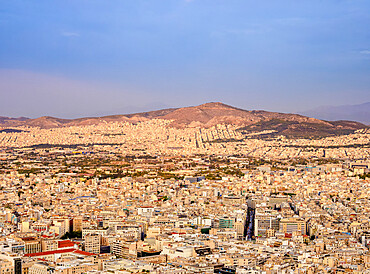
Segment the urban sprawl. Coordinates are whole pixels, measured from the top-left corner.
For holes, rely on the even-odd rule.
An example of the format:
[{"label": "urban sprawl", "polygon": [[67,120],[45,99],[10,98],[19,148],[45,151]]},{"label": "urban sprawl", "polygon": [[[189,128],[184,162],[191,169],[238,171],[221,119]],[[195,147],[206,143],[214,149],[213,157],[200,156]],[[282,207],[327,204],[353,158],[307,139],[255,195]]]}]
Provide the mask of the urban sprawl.
[{"label": "urban sprawl", "polygon": [[294,139],[281,136],[271,138],[263,137],[270,132],[249,133],[241,131],[232,125],[219,125],[208,128],[193,127],[175,128],[169,126],[170,121],[155,119],[134,124],[116,122],[93,125],[51,128],[19,127],[0,131],[0,274],[95,273],[176,273],[370,273],[370,129],[362,129],[351,134],[314,139]]}]

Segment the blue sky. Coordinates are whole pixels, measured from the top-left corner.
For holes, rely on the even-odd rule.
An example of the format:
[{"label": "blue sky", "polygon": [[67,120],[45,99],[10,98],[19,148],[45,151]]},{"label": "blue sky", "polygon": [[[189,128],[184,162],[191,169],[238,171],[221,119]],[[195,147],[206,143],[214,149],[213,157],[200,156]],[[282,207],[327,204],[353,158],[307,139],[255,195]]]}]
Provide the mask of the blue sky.
[{"label": "blue sky", "polygon": [[70,118],[81,116],[114,114],[155,109],[170,106],[188,106],[213,101],[219,101],[247,109],[261,109],[285,112],[299,112],[322,105],[354,104],[370,101],[370,1],[366,0],[193,0],[134,0],[54,0],[23,1],[19,0],[0,0],[0,115],[36,117],[46,115]]}]

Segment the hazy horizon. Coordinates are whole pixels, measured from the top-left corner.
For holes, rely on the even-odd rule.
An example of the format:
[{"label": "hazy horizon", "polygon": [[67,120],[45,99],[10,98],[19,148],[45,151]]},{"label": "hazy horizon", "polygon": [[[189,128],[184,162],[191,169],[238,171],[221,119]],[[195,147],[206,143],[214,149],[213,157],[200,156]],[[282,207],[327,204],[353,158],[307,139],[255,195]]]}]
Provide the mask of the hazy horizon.
[{"label": "hazy horizon", "polygon": [[132,2],[95,0],[91,1],[51,1],[42,0],[31,3],[23,0],[1,1],[0,19],[0,116],[36,118],[44,115],[65,118],[70,118],[131,113],[171,107],[193,106],[208,102],[220,102],[247,110],[261,109],[271,111],[297,113],[327,105],[334,106],[359,104],[370,101],[370,30],[363,26],[370,25],[370,3],[364,0],[354,1],[344,0],[314,1],[224,1],[218,0],[144,1],[140,0]]},{"label": "hazy horizon", "polygon": [[[292,112],[286,112],[274,111],[278,113],[298,114],[319,119],[328,121],[345,120],[357,121],[366,125],[370,125],[370,122],[366,116],[365,120],[360,114],[357,118],[356,113],[348,113],[348,115],[344,112],[329,112],[332,110],[338,108],[347,108],[347,110],[355,111],[357,106],[361,106],[364,105],[368,106],[370,102],[366,102],[361,104],[353,105],[349,104],[345,105],[333,106],[322,106],[308,110],[304,111]],[[121,112],[93,113],[89,115],[71,117],[67,117],[55,116],[46,114],[44,115],[31,117],[23,116],[16,116],[0,115],[0,117],[19,118],[35,119],[42,117],[52,117],[60,119],[73,119],[95,117],[99,117],[119,115],[128,115],[138,113],[147,112],[166,109],[174,108],[178,108],[193,107],[198,105],[176,106],[169,106],[159,103],[157,104],[153,104],[141,107],[143,108],[137,107],[126,108],[129,109],[125,112]],[[272,111],[267,109],[245,109],[241,107],[234,105],[229,106],[234,107],[250,111],[257,110],[268,111]],[[225,103],[223,102],[217,102],[213,101],[211,102],[204,102],[199,105],[210,103]]]}]

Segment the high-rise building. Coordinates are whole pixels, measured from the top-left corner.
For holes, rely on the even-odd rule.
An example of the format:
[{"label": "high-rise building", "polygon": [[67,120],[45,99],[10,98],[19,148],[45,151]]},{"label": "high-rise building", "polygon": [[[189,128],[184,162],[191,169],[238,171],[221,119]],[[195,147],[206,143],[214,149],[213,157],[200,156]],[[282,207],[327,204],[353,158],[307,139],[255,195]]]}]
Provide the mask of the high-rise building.
[{"label": "high-rise building", "polygon": [[235,219],[234,218],[230,218],[224,217],[219,220],[219,228],[234,228]]},{"label": "high-rise building", "polygon": [[82,231],[82,217],[77,217],[73,219],[73,231]]},{"label": "high-rise building", "polygon": [[5,252],[1,252],[0,255],[0,273],[5,274],[22,274],[22,261],[21,256],[18,255],[14,253]]},{"label": "high-rise building", "polygon": [[96,254],[99,254],[100,252],[100,244],[101,236],[98,234],[87,234],[85,238],[85,251],[88,252]]},{"label": "high-rise building", "polygon": [[285,218],[280,220],[280,231],[284,233],[292,234],[294,232],[299,232],[303,235],[307,234],[306,233],[306,225],[305,221],[299,218]]},{"label": "high-rise building", "polygon": [[[265,215],[258,214],[255,218],[254,223],[254,235],[256,236],[263,237],[267,237],[267,231],[270,229],[277,231],[279,230],[280,219],[275,216]],[[272,233],[268,234],[271,235],[271,234]]]}]

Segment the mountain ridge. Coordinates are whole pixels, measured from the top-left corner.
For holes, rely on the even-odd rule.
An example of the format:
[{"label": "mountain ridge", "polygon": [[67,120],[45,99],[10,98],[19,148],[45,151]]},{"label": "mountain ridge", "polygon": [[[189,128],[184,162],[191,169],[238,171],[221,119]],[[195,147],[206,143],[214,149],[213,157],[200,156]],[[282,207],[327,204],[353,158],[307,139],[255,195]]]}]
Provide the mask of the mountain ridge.
[{"label": "mountain ridge", "polygon": [[360,123],[352,121],[336,121],[332,122],[309,117],[299,114],[272,112],[261,110],[246,110],[224,104],[220,102],[211,102],[200,105],[178,108],[171,108],[145,112],[120,115],[111,115],[99,117],[87,117],[72,119],[65,119],[48,116],[44,116],[33,119],[4,117],[7,119],[0,119],[0,126],[2,128],[23,126],[45,128],[92,125],[96,124],[114,122],[123,122],[136,123],[156,119],[162,119],[171,121],[169,126],[178,128],[193,127],[208,128],[220,124],[231,124],[236,126],[242,131],[247,133],[268,130],[276,132],[270,135],[283,135],[297,137],[320,137],[353,133],[356,130],[368,127]]}]

